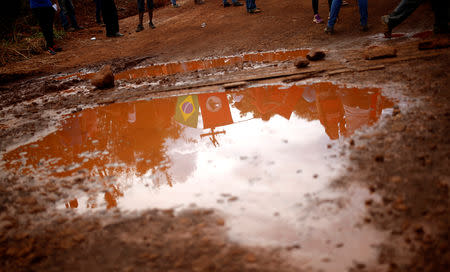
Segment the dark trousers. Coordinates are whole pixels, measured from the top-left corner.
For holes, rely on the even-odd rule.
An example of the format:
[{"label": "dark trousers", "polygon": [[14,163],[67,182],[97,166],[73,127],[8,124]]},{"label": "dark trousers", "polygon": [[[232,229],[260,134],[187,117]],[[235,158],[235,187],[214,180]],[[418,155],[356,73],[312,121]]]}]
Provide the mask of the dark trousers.
[{"label": "dark trousers", "polygon": [[100,24],[102,22],[101,17],[101,0],[94,0],[96,5],[96,22]]},{"label": "dark trousers", "polygon": [[76,29],[80,28],[79,27],[76,20],[75,15],[75,10],[73,4],[71,0],[58,0],[61,9],[60,13],[60,17],[63,28],[66,30],[70,27],[69,24],[69,20],[68,22],[67,17],[69,18],[71,26]]},{"label": "dark trousers", "polygon": [[46,41],[46,46],[48,47],[52,47],[54,46],[54,42],[53,25],[55,10],[51,7],[41,7],[37,8],[33,8],[32,10],[33,14],[37,19],[42,32],[44,37]]},{"label": "dark trousers", "polygon": [[[389,16],[389,20],[388,25],[391,30],[400,24],[414,12],[418,7],[420,5],[426,1],[424,0],[402,0],[398,6],[395,9]],[[435,29],[448,30],[448,15],[449,5],[448,0],[432,0],[431,2],[435,17]]]},{"label": "dark trousers", "polygon": [[[318,6],[319,0],[312,0],[312,6],[314,14],[318,14]],[[331,9],[332,0],[328,0],[329,12]]]},{"label": "dark trousers", "polygon": [[106,27],[106,35],[113,35],[118,32],[119,32],[119,28],[117,10],[115,5],[114,0],[102,0],[101,3],[103,19]]}]

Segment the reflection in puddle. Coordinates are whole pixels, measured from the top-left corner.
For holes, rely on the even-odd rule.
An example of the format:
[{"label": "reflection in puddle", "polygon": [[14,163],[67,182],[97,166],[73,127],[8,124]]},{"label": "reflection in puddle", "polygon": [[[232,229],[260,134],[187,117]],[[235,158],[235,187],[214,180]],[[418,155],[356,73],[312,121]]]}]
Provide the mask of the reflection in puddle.
[{"label": "reflection in puddle", "polygon": [[[335,242],[336,228],[344,233],[352,231],[363,237],[359,257],[366,258],[371,251],[370,243],[380,240],[380,234],[364,228],[355,231],[353,225],[363,210],[357,206],[364,194],[360,191],[341,200],[343,194],[327,189],[329,180],[338,173],[332,169],[339,168],[337,160],[325,159],[333,154],[327,146],[334,141],[350,135],[363,126],[370,125],[378,120],[383,110],[393,104],[381,96],[380,90],[373,88],[361,89],[341,87],[330,83],[320,83],[311,85],[270,85],[251,87],[239,92],[192,94],[184,96],[109,105],[79,112],[66,119],[59,130],[36,142],[23,146],[4,155],[7,169],[19,174],[46,177],[70,177],[86,169],[90,176],[117,177],[114,181],[103,181],[106,192],[64,200],[66,208],[74,208],[81,212],[93,209],[117,207],[124,210],[155,208],[187,208],[192,204],[203,208],[216,208],[226,214],[230,238],[252,244],[289,246],[298,243],[305,245],[316,244],[311,253],[327,246],[324,237]],[[337,240],[354,246],[355,242],[348,233]],[[326,251],[313,253],[323,258],[332,253]],[[350,258],[341,261],[342,268],[352,263]],[[315,263],[315,256],[307,259]]]},{"label": "reflection in puddle", "polygon": [[[305,57],[309,50],[297,49],[299,50],[283,51],[275,51],[252,53],[243,54],[243,55],[215,58],[200,60],[195,60],[183,62],[156,64],[149,66],[125,71],[115,75],[115,80],[121,80],[134,79],[148,77],[173,75],[174,74],[198,71],[215,68],[230,67],[247,63],[280,62],[282,61],[293,60],[299,57]],[[57,78],[57,81],[75,76],[85,79],[89,79],[92,78],[93,74],[77,73]]]}]

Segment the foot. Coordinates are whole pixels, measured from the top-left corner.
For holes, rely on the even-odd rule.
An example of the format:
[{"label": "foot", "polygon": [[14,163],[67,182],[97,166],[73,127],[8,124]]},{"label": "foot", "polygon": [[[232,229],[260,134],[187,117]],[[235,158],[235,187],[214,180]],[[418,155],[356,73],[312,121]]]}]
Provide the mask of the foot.
[{"label": "foot", "polygon": [[334,33],[334,28],[329,26],[327,26],[324,30],[325,33],[330,35]]},{"label": "foot", "polygon": [[251,9],[246,12],[253,14],[254,14],[262,12],[261,9],[257,8],[253,8],[255,9]]},{"label": "foot", "polygon": [[222,5],[226,8],[226,7],[230,7],[232,5],[230,3],[226,2]]},{"label": "foot", "polygon": [[370,29],[369,28],[366,24],[365,26],[361,26],[360,29],[362,32],[366,32]]},{"label": "foot", "polygon": [[65,32],[74,32],[75,30],[75,28],[71,27],[67,28],[65,28]]},{"label": "foot", "polygon": [[156,28],[154,24],[151,22],[149,22],[149,27],[153,29],[155,29]]},{"label": "foot", "polygon": [[76,31],[82,30],[85,29],[85,28],[81,26],[78,26],[74,28]]},{"label": "foot", "polygon": [[62,50],[62,48],[55,45],[52,47],[51,48],[56,52],[61,52]]},{"label": "foot", "polygon": [[206,3],[202,0],[195,0],[195,4],[200,5]]},{"label": "foot", "polygon": [[392,36],[392,30],[389,26],[389,15],[385,15],[381,17],[381,21],[385,26],[384,34],[385,38],[391,38]]},{"label": "foot", "polygon": [[136,27],[136,32],[140,32],[140,31],[144,30],[144,28],[142,24],[138,24],[137,29]]},{"label": "foot", "polygon": [[54,51],[52,47],[48,47],[46,50],[48,54],[52,55],[56,55],[56,52]]},{"label": "foot", "polygon": [[349,2],[345,1],[342,1],[341,6],[345,6],[349,5]]},{"label": "foot", "polygon": [[241,2],[237,1],[233,3],[233,6],[237,7],[238,6],[243,6],[243,4]]},{"label": "foot", "polygon": [[315,14],[313,18],[313,22],[317,24],[321,24],[324,23],[323,19],[320,19],[322,18],[318,15],[320,14]]},{"label": "foot", "polygon": [[113,34],[107,34],[107,37],[121,37],[125,35],[119,32],[117,32]]},{"label": "foot", "polygon": [[181,6],[177,4],[175,4],[171,5],[175,8],[179,8]]}]

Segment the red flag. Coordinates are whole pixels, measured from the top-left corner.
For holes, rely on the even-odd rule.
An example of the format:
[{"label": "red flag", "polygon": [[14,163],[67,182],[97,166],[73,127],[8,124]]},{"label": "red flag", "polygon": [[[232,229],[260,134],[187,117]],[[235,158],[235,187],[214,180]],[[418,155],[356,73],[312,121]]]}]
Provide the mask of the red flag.
[{"label": "red flag", "polygon": [[202,117],[203,121],[203,128],[212,128],[225,125],[232,124],[233,122],[229,106],[227,97],[225,93],[215,93],[211,94],[202,94],[198,95],[199,103],[201,110]]}]

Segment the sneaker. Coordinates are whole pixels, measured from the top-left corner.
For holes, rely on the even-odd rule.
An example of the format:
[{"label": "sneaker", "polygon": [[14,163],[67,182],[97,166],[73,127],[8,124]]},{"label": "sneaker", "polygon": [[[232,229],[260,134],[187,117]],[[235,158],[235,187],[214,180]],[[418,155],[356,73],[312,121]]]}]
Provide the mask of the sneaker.
[{"label": "sneaker", "polygon": [[50,47],[54,50],[53,51],[57,52],[61,52],[62,50],[62,48],[55,45],[52,47]]},{"label": "sneaker", "polygon": [[74,28],[76,30],[74,31],[84,30],[85,28],[81,26],[78,26]]},{"label": "sneaker", "polygon": [[322,18],[318,15],[320,14],[315,14],[313,18],[313,22],[317,24],[321,24],[324,23],[323,19],[320,19]]},{"label": "sneaker", "polygon": [[179,8],[181,6],[177,4],[175,4],[171,5],[175,8]]},{"label": "sneaker", "polygon": [[136,32],[140,32],[140,31],[144,30],[144,28],[142,24],[138,24],[136,30]]},{"label": "sneaker", "polygon": [[237,1],[233,3],[233,6],[237,7],[238,6],[243,6],[243,4],[241,2]]},{"label": "sneaker", "polygon": [[385,15],[381,17],[381,21],[385,26],[384,34],[385,38],[391,38],[392,36],[392,30],[389,26],[389,15]]},{"label": "sneaker", "polygon": [[56,55],[56,53],[53,49],[52,47],[48,47],[46,50],[48,54],[49,53],[51,55]]},{"label": "sneaker", "polygon": [[149,27],[153,29],[155,29],[156,28],[154,24],[151,22],[149,22]]},{"label": "sneaker", "polygon": [[200,5],[204,4],[205,2],[202,0],[195,0],[195,4]]},{"label": "sneaker", "polygon": [[65,32],[74,32],[75,30],[75,28],[71,27],[67,28],[65,28]]},{"label": "sneaker", "polygon": [[366,25],[362,26],[361,25],[360,30],[363,32],[367,32],[369,29],[370,28]]},{"label": "sneaker", "polygon": [[342,1],[341,6],[345,6],[349,5],[349,2],[345,1]]},{"label": "sneaker", "polygon": [[246,12],[253,14],[254,14],[262,12],[261,9],[257,8],[253,8],[255,9],[251,9]]},{"label": "sneaker", "polygon": [[230,3],[226,2],[222,5],[226,8],[226,7],[230,7],[232,5]]},{"label": "sneaker", "polygon": [[327,26],[324,30],[324,31],[326,34],[330,34],[330,35],[334,33],[334,28],[329,26]]}]

